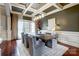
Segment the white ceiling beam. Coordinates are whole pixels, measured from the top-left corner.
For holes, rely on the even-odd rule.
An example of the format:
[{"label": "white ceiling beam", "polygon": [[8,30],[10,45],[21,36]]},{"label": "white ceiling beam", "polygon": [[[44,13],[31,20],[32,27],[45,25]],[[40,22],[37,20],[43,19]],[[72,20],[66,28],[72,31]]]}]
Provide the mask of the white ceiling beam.
[{"label": "white ceiling beam", "polygon": [[25,14],[24,16],[32,17],[32,15]]},{"label": "white ceiling beam", "polygon": [[66,9],[79,4],[79,3],[71,3],[69,4],[64,6],[63,9]]},{"label": "white ceiling beam", "polygon": [[64,7],[59,4],[53,3],[53,6],[60,10],[64,9],[62,8]]},{"label": "white ceiling beam", "polygon": [[59,6],[57,7],[60,7],[62,10],[63,6],[59,3],[57,3],[55,4]]},{"label": "white ceiling beam", "polygon": [[28,10],[31,8],[32,4],[32,2],[23,12],[23,16],[27,11]]},{"label": "white ceiling beam", "polygon": [[38,11],[32,14],[34,16],[39,13],[40,13],[54,4],[50,3],[48,3],[46,4],[38,10],[36,10]]},{"label": "white ceiling beam", "polygon": [[[21,15],[23,14],[18,12],[12,11],[11,12],[12,14],[16,14]],[[31,15],[25,14],[24,16],[33,17]]]},{"label": "white ceiling beam", "polygon": [[[29,8],[29,11],[31,11],[35,13],[37,12],[37,10],[33,8]],[[44,13],[46,12],[42,12],[40,13]]]},{"label": "white ceiling beam", "polygon": [[34,12],[38,11],[34,9],[32,9],[34,8],[30,8],[27,10]]},{"label": "white ceiling beam", "polygon": [[[30,8],[29,11],[31,11],[35,13],[37,12],[37,10],[32,8]],[[42,12],[38,14],[44,13],[45,15],[46,13],[45,12]]]},{"label": "white ceiling beam", "polygon": [[62,10],[57,9],[55,10],[54,10],[46,14],[45,16],[55,13],[60,11]]},{"label": "white ceiling beam", "polygon": [[0,5],[4,6],[4,3],[0,3]]},{"label": "white ceiling beam", "polygon": [[12,14],[16,14],[21,15],[21,13],[13,11],[11,11]]}]

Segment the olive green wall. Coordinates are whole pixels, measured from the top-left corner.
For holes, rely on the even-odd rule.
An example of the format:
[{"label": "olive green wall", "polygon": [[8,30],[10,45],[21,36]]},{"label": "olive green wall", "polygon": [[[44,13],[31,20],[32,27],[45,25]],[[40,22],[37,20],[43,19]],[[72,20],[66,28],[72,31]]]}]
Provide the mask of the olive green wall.
[{"label": "olive green wall", "polygon": [[[52,14],[48,16],[47,15],[47,19],[54,18],[56,19],[56,25],[57,23],[56,30],[65,31],[79,31],[79,5],[75,5],[77,6],[74,6],[65,10],[59,12],[54,14]],[[58,29],[58,27],[59,27],[59,28]]]}]

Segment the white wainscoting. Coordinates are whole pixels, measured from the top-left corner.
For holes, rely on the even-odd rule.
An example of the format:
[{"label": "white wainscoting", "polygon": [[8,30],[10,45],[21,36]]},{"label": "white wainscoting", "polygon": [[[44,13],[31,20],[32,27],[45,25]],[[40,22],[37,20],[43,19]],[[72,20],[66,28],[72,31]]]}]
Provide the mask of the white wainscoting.
[{"label": "white wainscoting", "polygon": [[59,41],[66,44],[77,47],[79,48],[79,32],[66,31],[58,31],[59,35],[58,40]]}]

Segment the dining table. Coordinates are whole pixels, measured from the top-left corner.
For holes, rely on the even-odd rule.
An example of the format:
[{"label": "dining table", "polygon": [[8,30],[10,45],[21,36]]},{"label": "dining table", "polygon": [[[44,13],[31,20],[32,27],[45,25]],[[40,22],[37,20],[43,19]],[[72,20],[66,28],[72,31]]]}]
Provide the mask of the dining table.
[{"label": "dining table", "polygon": [[[43,43],[44,41],[45,45],[51,48],[52,48],[52,40],[54,39],[53,35],[49,34],[38,34],[36,37],[37,41],[38,40],[40,39]],[[48,43],[49,42],[51,43]],[[50,44],[50,45],[49,46],[49,44]]]}]

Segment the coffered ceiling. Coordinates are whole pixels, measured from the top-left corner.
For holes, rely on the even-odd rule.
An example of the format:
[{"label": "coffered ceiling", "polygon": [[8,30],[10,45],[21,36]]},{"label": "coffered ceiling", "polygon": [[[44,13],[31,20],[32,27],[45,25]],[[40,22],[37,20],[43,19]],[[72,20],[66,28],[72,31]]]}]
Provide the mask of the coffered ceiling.
[{"label": "coffered ceiling", "polygon": [[22,15],[30,17],[33,17],[40,14],[44,14],[45,16],[58,12],[71,7],[77,5],[77,3],[10,3],[9,6],[10,4],[10,9],[11,13],[21,14]]}]

